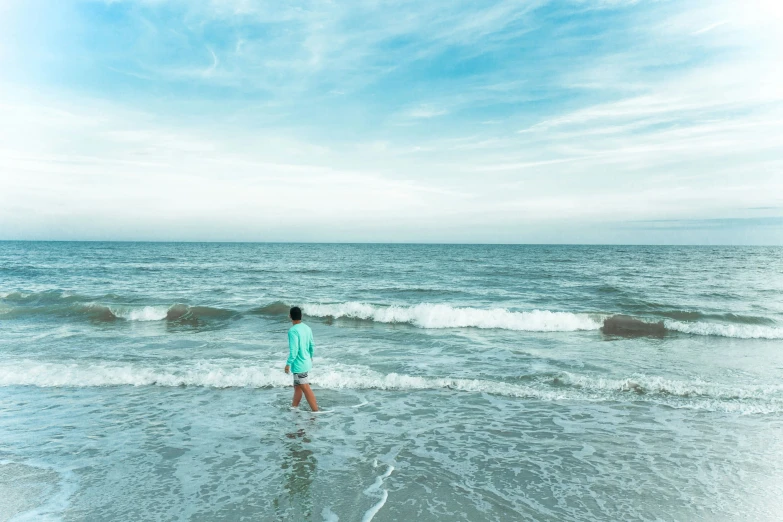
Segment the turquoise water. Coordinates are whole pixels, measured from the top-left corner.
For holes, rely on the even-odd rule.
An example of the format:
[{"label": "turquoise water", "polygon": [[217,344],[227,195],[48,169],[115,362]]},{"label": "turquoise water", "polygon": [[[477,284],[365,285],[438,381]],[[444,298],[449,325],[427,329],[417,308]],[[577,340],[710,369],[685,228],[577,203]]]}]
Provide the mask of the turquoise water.
[{"label": "turquoise water", "polygon": [[[0,520],[696,520],[783,520],[783,248],[85,243],[1,242],[0,247]],[[285,375],[287,307],[300,304],[317,340],[312,383],[325,414],[290,410],[290,377]],[[616,313],[665,324],[664,336],[609,336],[600,331],[603,320]]]}]

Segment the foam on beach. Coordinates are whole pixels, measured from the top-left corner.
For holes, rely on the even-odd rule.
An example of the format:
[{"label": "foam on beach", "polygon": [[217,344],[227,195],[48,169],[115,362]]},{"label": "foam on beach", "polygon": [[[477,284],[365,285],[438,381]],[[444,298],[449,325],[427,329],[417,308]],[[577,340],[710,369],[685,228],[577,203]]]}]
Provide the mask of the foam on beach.
[{"label": "foam on beach", "polygon": [[[388,498],[388,489],[382,489],[382,487],[384,480],[389,477],[394,470],[394,466],[388,465],[386,472],[378,476],[373,484],[364,491],[364,495],[373,496],[376,492],[380,491],[380,497],[379,501],[366,511],[362,519],[362,522],[370,522],[385,504]],[[374,467],[378,466],[377,460]]]},{"label": "foam on beach", "polygon": [[[563,372],[554,377],[540,377],[526,383],[480,379],[418,376],[395,373],[384,374],[365,367],[334,364],[321,367],[312,380],[314,385],[325,389],[406,391],[449,390],[457,392],[486,394],[544,401],[587,401],[591,402],[645,400],[666,404],[671,406],[744,413],[767,413],[783,411],[783,385],[758,385],[731,386],[699,380],[686,381],[636,374],[624,379],[608,379],[598,376]],[[233,366],[204,361],[177,368],[166,366],[157,368],[125,363],[63,363],[23,361],[3,364],[0,368],[0,386],[73,387],[98,387],[143,386],[227,388],[278,388],[291,386],[290,376],[266,366]]]}]

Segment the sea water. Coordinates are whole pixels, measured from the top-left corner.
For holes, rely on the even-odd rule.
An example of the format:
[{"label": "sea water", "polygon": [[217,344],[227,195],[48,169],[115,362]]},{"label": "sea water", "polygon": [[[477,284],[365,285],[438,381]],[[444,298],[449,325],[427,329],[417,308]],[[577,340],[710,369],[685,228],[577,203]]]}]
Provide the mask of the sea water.
[{"label": "sea water", "polygon": [[[0,244],[0,520],[553,520],[783,520],[783,248],[528,246],[88,243],[4,242]],[[324,414],[291,409],[291,377],[285,375],[287,312],[290,305],[301,305],[316,341],[312,384]],[[616,313],[664,324],[665,334],[613,336],[601,332],[602,321]]]}]

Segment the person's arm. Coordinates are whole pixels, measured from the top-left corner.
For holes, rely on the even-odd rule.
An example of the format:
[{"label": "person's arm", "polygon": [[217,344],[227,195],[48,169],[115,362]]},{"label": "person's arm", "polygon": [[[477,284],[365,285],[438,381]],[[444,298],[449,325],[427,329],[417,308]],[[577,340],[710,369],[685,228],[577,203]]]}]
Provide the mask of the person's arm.
[{"label": "person's arm", "polygon": [[292,365],[298,354],[299,346],[299,340],[297,335],[290,329],[288,333],[289,351],[289,356],[286,362],[285,371],[287,373],[289,373],[290,367]]},{"label": "person's arm", "polygon": [[309,345],[309,350],[310,358],[312,359],[314,356],[314,340],[312,336],[311,337]]}]

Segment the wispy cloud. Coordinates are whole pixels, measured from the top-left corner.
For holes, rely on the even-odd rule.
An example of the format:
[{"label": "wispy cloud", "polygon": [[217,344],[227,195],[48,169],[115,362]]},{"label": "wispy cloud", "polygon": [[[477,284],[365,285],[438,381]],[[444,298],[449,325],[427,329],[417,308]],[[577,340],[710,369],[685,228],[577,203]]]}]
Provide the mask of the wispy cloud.
[{"label": "wispy cloud", "polygon": [[694,35],[699,35],[713,30],[729,22],[727,20],[723,20],[723,21],[716,22],[706,26],[690,34]]},{"label": "wispy cloud", "polygon": [[697,230],[708,229],[742,228],[755,227],[766,227],[783,228],[783,216],[775,216],[777,217],[749,218],[727,218],[705,219],[677,220],[656,220],[631,222],[626,225],[630,227],[635,227],[639,226],[656,230],[670,230],[693,229]]},{"label": "wispy cloud", "polygon": [[446,110],[441,108],[437,108],[430,106],[425,105],[413,108],[405,112],[405,116],[416,119],[427,119],[447,114]]},{"label": "wispy cloud", "polygon": [[[748,208],[779,207],[783,184],[783,76],[778,65],[783,40],[771,20],[783,20],[768,0],[697,2],[557,2],[537,0],[466,4],[444,1],[263,3],[244,0],[186,2],[179,0],[58,2],[56,15],[39,17],[21,1],[0,22],[0,36],[3,112],[0,124],[0,229],[21,207],[67,220],[70,213],[95,219],[115,211],[132,224],[150,203],[158,219],[169,223],[213,221],[226,230],[248,225],[259,240],[280,215],[295,215],[302,230],[340,230],[361,215],[366,238],[375,226],[396,239],[424,237],[419,224],[426,221],[429,234],[464,232],[463,240],[478,239],[478,222],[496,238],[524,240],[532,222],[538,230],[564,230],[583,222],[747,219]],[[286,196],[294,182],[305,195],[296,205]],[[746,221],[769,235],[772,226]]]},{"label": "wispy cloud", "polygon": [[211,76],[215,71],[219,65],[219,61],[217,56],[211,48],[207,47],[207,48],[210,53],[212,57],[212,64],[208,68],[204,70],[202,74],[206,77]]}]

